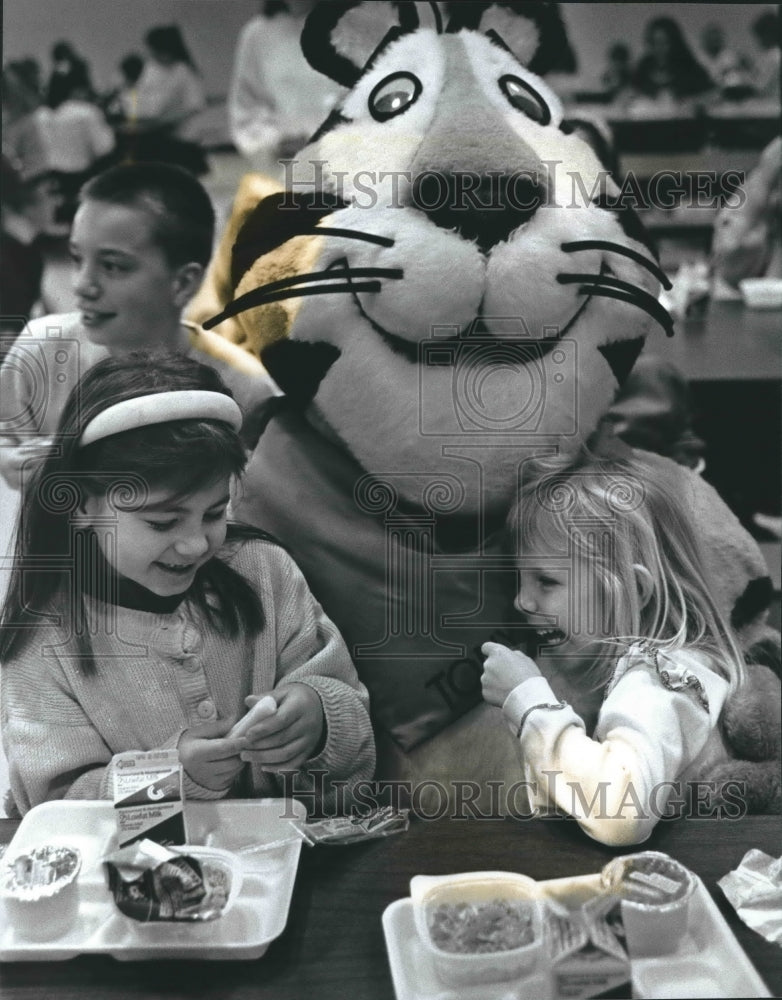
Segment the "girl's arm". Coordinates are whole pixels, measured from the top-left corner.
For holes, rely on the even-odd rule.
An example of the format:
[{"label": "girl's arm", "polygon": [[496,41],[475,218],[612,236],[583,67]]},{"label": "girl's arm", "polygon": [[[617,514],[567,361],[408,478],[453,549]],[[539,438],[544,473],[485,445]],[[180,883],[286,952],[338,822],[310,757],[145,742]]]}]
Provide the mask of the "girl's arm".
[{"label": "girl's arm", "polygon": [[11,792],[22,814],[41,802],[60,798],[97,799],[111,797],[109,766],[112,754],[75,697],[55,658],[29,655],[44,646],[36,639],[20,657],[4,665],[2,671],[2,736],[9,767]]},{"label": "girl's arm", "polygon": [[[326,788],[321,807],[327,809],[336,802],[340,792],[329,782],[347,783],[348,789],[358,781],[372,779],[375,765],[375,746],[368,709],[368,694],[357,674],[341,635],[310,592],[301,571],[282,549],[266,545],[266,550],[274,565],[272,575],[277,632],[278,655],[275,692],[282,696],[292,683],[305,685],[319,700],[322,711],[322,731],[312,740],[313,754],[301,767],[293,786],[296,792],[301,791],[306,802],[321,787]],[[322,782],[316,771],[327,772]],[[274,726],[274,717],[268,720],[269,729]]]},{"label": "girl's arm", "polygon": [[659,671],[650,656],[638,652],[635,646],[618,664],[615,681],[601,707],[593,739],[587,736],[583,721],[568,704],[560,708],[554,692],[543,676],[529,678],[510,692],[503,705],[503,713],[514,734],[520,739],[525,761],[525,774],[535,806],[554,805],[575,817],[584,831],[597,840],[612,845],[634,844],[646,840],[677,790],[672,784],[701,753],[718,721],[728,690],[727,682],[690,654],[679,654],[685,664],[682,668],[660,656]]}]

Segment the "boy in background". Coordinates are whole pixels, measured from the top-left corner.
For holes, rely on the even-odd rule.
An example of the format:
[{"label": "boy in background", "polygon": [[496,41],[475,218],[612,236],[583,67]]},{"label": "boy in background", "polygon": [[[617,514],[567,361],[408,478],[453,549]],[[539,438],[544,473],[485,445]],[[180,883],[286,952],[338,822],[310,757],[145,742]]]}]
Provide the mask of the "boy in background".
[{"label": "boy in background", "polygon": [[23,465],[48,450],[67,396],[87,370],[106,356],[137,350],[181,351],[218,371],[246,413],[259,396],[268,395],[266,370],[253,356],[221,337],[181,318],[183,308],[198,289],[213,248],[214,210],[206,190],[193,176],[180,168],[155,162],[116,166],[89,181],[81,191],[70,238],[78,312],[44,316],[30,322],[9,351],[0,369],[0,472],[8,484],[18,489]]}]

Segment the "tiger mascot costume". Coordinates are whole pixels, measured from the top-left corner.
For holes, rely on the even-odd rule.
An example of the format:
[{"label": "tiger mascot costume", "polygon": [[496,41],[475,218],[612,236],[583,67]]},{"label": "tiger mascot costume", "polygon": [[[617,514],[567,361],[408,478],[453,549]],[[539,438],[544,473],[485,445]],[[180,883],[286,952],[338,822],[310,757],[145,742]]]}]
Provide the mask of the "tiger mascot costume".
[{"label": "tiger mascot costume", "polygon": [[[462,780],[482,786],[474,808],[498,808],[484,793],[489,779],[511,785],[522,775],[518,747],[496,709],[481,702],[482,643],[490,638],[512,645],[530,638],[512,608],[517,572],[502,544],[502,525],[530,455],[575,449],[593,435],[647,340],[663,343],[674,328],[657,295],[667,280],[635,214],[617,198],[618,188],[580,132],[564,119],[562,103],[542,78],[565,38],[554,3],[453,3],[447,25],[438,4],[333,2],[314,8],[302,34],[302,50],[312,66],[344,85],[347,94],[287,169],[284,188],[254,174],[244,179],[226,232],[193,314],[261,358],[277,386],[255,415],[255,445],[237,515],[274,533],[292,552],[326,611],[342,631],[370,695],[378,742],[379,778],[452,791]],[[689,470],[660,457],[660,476],[687,498],[699,526],[715,590],[747,649],[760,638],[771,588],[759,549],[710,487]],[[779,808],[777,678],[764,667],[755,667],[756,688],[734,712],[735,765],[716,777],[745,780],[750,809]]]}]

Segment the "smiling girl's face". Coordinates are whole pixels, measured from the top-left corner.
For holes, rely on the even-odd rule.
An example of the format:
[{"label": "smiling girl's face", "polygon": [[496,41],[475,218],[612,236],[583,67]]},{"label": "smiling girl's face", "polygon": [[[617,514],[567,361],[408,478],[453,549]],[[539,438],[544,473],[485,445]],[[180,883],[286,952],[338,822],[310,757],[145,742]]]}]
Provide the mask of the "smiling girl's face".
[{"label": "smiling girl's face", "polygon": [[525,546],[519,565],[520,588],[513,605],[522,613],[529,624],[535,626],[538,644],[555,647],[558,655],[573,657],[575,661],[587,654],[595,641],[606,638],[607,633],[606,611],[603,607],[602,589],[598,586],[595,568],[585,556],[576,554],[568,558],[566,542],[563,548],[541,539],[534,539],[531,544]]},{"label": "smiling girl's face", "polygon": [[[226,475],[210,486],[183,496],[170,489],[151,490],[142,506],[136,509],[124,508],[116,504],[110,505],[106,497],[91,497],[86,501],[85,511],[94,528],[99,520],[103,529],[96,532],[104,556],[120,575],[137,583],[160,596],[171,596],[185,592],[193,582],[197,570],[217,553],[226,538],[226,513],[229,500],[230,477]],[[107,522],[115,526],[115,533],[104,530]]]}]

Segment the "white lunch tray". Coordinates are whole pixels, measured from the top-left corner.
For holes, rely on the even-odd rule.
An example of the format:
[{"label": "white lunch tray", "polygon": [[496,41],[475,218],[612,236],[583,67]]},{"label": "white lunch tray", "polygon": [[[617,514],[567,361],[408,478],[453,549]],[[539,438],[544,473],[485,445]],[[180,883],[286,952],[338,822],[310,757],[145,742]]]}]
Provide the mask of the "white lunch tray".
[{"label": "white lunch tray", "polygon": [[[688,931],[675,954],[632,960],[632,997],[647,1000],[659,998],[744,998],[771,997],[770,993],[734,936],[702,882],[698,879],[692,899]],[[383,913],[382,921],[391,972],[397,1000],[556,1000],[551,977],[541,972],[519,981],[456,988],[444,984],[436,973],[430,957],[421,942],[415,926],[412,899],[404,898],[390,904]],[[599,891],[599,874],[538,882],[544,894],[574,908]]]},{"label": "white lunch tray", "polygon": [[302,842],[289,823],[292,813],[298,819],[306,818],[306,809],[296,800],[267,799],[185,803],[188,842],[236,851],[266,844],[278,844],[263,852],[244,856],[242,889],[232,907],[223,917],[201,923],[160,921],[143,924],[121,914],[109,893],[102,858],[117,848],[116,819],[112,802],[56,801],[40,804],[26,814],[8,848],[7,857],[38,845],[54,843],[77,847],[82,852],[82,866],[79,876],[80,905],[78,919],[66,933],[52,939],[34,940],[22,936],[10,923],[0,900],[0,961],[61,961],[83,953],[111,955],[121,960],[201,958],[206,959],[257,959],[285,928]]}]

